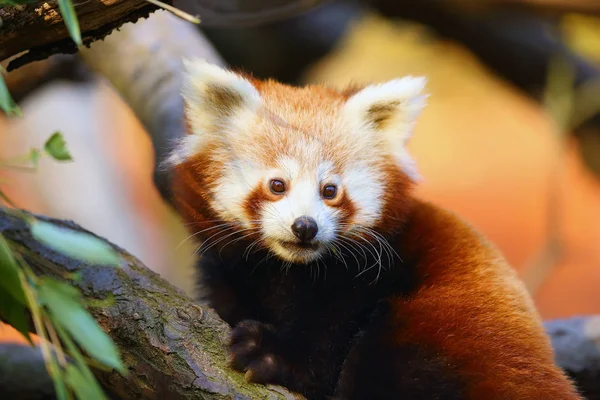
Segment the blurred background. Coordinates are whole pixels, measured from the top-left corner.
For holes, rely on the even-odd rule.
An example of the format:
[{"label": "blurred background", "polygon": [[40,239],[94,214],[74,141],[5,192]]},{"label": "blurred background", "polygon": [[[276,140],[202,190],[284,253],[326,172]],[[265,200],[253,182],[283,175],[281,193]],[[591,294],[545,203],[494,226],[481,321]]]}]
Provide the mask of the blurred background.
[{"label": "blurred background", "polygon": [[[273,77],[292,84],[325,83],[338,87],[354,82],[382,81],[409,74],[428,76],[429,105],[418,123],[410,148],[423,178],[417,194],[459,214],[495,242],[528,285],[544,319],[600,313],[600,142],[600,108],[576,125],[563,129],[543,102],[551,56],[560,53],[573,67],[554,76],[559,82],[571,71],[578,89],[600,77],[600,18],[574,13],[552,14],[480,9],[446,3],[469,3],[437,0],[410,5],[388,1],[361,2],[334,1],[299,16],[257,27],[200,29],[227,64],[252,72],[259,77]],[[194,246],[177,217],[162,201],[152,183],[153,150],[141,124],[107,82],[90,72],[77,56],[58,55],[45,62],[32,63],[8,74],[8,84],[23,110],[23,119],[9,119],[0,115],[0,160],[21,155],[40,145],[55,131],[62,131],[73,156],[72,164],[43,159],[37,172],[0,169],[1,186],[17,205],[34,212],[72,220],[126,249],[164,277],[191,294],[194,288],[193,257]],[[569,94],[560,92],[553,103],[568,109]],[[600,98],[600,90],[589,92],[592,99]]]}]

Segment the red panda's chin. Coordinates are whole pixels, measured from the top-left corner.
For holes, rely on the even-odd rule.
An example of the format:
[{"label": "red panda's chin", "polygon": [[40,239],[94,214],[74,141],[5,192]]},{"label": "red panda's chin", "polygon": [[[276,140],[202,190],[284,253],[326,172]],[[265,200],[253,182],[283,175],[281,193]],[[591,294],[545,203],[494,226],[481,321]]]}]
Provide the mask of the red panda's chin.
[{"label": "red panda's chin", "polygon": [[321,243],[316,242],[308,244],[304,244],[297,242],[274,240],[269,240],[268,243],[269,248],[278,256],[285,261],[296,263],[309,263],[318,259],[325,253],[325,246]]}]

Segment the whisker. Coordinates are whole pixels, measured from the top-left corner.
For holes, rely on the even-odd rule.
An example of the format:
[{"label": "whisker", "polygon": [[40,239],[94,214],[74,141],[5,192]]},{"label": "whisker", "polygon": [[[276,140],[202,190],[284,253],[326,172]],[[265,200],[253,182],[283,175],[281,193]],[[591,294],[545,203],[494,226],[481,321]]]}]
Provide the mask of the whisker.
[{"label": "whisker", "polygon": [[197,251],[199,251],[205,244],[209,243],[212,238],[228,231],[235,228],[236,227],[231,227],[224,229],[220,230],[216,233],[212,235],[202,242],[199,247],[198,247],[194,253],[194,254],[198,254]]},{"label": "whisker", "polygon": [[178,245],[176,248],[177,249],[187,241],[196,236],[206,231],[213,229],[217,229],[221,227],[230,225],[232,224],[228,222],[226,223],[225,223],[210,227],[199,231],[192,234],[187,237],[180,243]]},{"label": "whisker", "polygon": [[[341,236],[339,237],[340,243],[344,242],[345,243],[353,249],[358,249],[363,257],[364,263],[365,268],[368,261],[368,258],[366,253],[363,248],[363,245],[357,241],[351,238],[345,236]],[[360,269],[360,263],[358,262],[358,258],[356,258],[357,260],[357,265]]]},{"label": "whisker", "polygon": [[245,259],[247,262],[250,255],[250,252],[253,247],[254,246],[260,242],[262,238],[259,237],[259,238],[252,242],[246,249],[242,255],[242,257],[245,257]]},{"label": "whisker", "polygon": [[343,252],[335,242],[330,242],[326,247],[328,251],[328,253],[333,254],[334,257],[339,260],[342,261],[345,266],[346,270],[348,270],[348,265],[344,257],[343,256]]},{"label": "whisker", "polygon": [[358,259],[352,250],[347,247],[341,240],[336,240],[335,243],[340,246],[347,250],[354,258],[358,267],[359,263]]},{"label": "whisker", "polygon": [[358,277],[363,274],[370,270],[378,264],[379,264],[381,269],[382,264],[381,263],[381,255],[377,250],[377,249],[373,244],[363,237],[359,235],[355,234],[351,232],[347,232],[359,238],[367,243],[375,252],[375,253],[371,252],[370,248],[365,246],[366,250],[370,252],[373,256],[375,259],[375,263],[368,268],[357,274],[356,277]]},{"label": "whisker", "polygon": [[227,238],[232,236],[236,234],[252,230],[256,230],[258,228],[245,228],[247,229],[237,230],[228,234],[225,236],[217,240],[213,243],[208,246],[209,247],[204,248],[200,254],[200,256],[204,254],[208,250],[213,247]]},{"label": "whisker", "polygon": [[255,230],[251,232],[238,238],[235,238],[231,240],[224,245],[219,249],[219,257],[221,257],[222,250],[228,245],[237,242],[253,235],[256,234],[256,230]]}]

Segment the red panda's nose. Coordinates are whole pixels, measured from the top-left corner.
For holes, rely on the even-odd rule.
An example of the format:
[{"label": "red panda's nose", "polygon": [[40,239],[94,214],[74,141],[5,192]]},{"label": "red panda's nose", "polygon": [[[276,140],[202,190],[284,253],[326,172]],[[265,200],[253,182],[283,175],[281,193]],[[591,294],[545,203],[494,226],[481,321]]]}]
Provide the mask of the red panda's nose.
[{"label": "red panda's nose", "polygon": [[317,234],[318,230],[318,226],[316,221],[312,218],[307,216],[301,216],[295,220],[291,227],[292,231],[297,238],[303,242],[309,241],[314,238]]}]

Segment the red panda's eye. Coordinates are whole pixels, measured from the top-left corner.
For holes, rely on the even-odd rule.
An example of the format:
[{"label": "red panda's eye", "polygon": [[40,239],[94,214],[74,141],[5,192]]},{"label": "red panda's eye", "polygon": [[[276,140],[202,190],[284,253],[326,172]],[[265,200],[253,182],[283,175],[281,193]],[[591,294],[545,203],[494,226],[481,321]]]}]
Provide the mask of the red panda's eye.
[{"label": "red panda's eye", "polygon": [[271,191],[275,194],[282,194],[285,192],[286,188],[284,182],[280,180],[275,179],[270,181],[270,187]]},{"label": "red panda's eye", "polygon": [[328,199],[332,199],[336,196],[337,192],[337,187],[333,185],[328,185],[324,187],[323,190],[322,194],[324,198]]}]

